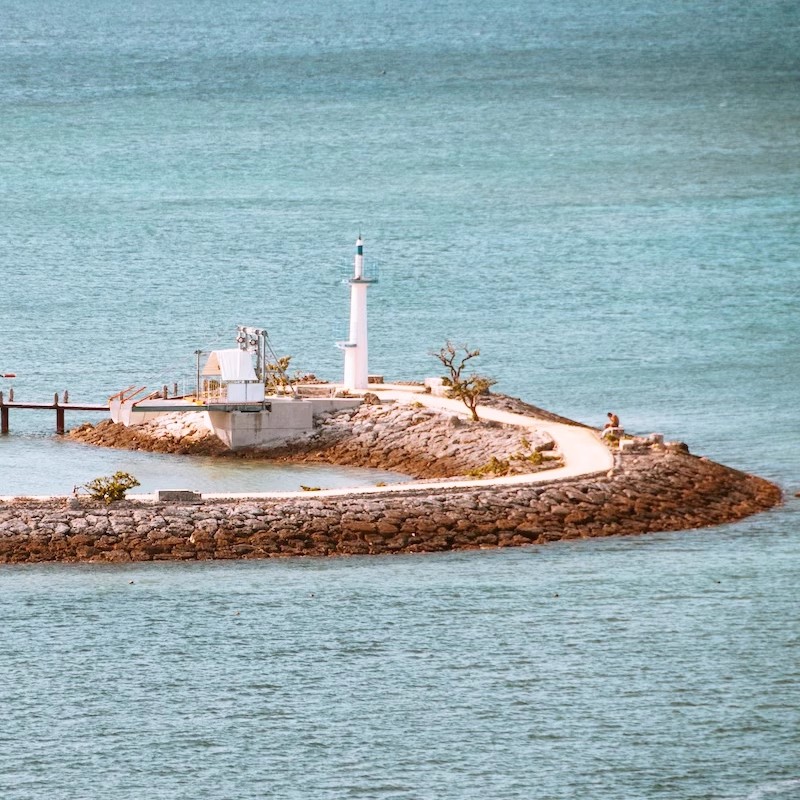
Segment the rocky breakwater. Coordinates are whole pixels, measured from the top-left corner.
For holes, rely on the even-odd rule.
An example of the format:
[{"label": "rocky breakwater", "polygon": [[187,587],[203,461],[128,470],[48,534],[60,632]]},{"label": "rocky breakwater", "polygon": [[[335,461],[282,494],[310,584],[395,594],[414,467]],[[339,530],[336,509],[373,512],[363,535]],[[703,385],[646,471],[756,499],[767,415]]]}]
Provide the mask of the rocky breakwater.
[{"label": "rocky breakwater", "polygon": [[55,501],[16,500],[0,503],[0,562],[78,561],[111,562],[411,553],[540,544],[561,540],[695,528],[733,521],[778,504],[781,490],[764,480],[676,450],[654,449],[647,452],[619,456],[619,465],[610,474],[561,482],[473,482],[470,486],[442,483],[436,487],[400,489],[240,501],[205,500],[192,503],[152,503],[125,501],[107,506],[84,498]]}]

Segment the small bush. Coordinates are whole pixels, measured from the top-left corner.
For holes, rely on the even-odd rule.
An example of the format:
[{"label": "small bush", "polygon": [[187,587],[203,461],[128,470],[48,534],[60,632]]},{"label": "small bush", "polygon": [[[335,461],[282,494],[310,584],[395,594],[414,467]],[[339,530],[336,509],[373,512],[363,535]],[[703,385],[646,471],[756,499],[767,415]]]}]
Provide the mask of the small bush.
[{"label": "small bush", "polygon": [[535,466],[540,465],[544,459],[543,454],[537,451],[533,451],[528,453],[519,452],[515,453],[512,457],[514,460],[523,461]]},{"label": "small bush", "polygon": [[470,470],[467,474],[471,477],[481,478],[490,475],[500,476],[507,475],[510,469],[510,464],[508,460],[503,460],[493,456],[489,462],[479,467]]},{"label": "small bush", "polygon": [[302,491],[307,492],[313,492],[320,491],[321,487],[316,486],[318,487],[303,485],[301,485],[301,487]]},{"label": "small bush", "polygon": [[130,489],[140,485],[139,481],[127,472],[118,471],[111,476],[95,478],[82,486],[94,500],[103,500],[106,504],[124,499],[126,492]]}]

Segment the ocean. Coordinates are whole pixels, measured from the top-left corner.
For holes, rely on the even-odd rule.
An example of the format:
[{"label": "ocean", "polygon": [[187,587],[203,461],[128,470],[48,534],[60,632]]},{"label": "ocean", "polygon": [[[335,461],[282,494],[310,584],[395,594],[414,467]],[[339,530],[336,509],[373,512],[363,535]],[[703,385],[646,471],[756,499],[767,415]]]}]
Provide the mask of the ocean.
[{"label": "ocean", "polygon": [[[194,350],[233,346],[237,323],[265,327],[278,354],[292,354],[292,368],[337,380],[348,313],[347,277],[358,233],[379,282],[370,289],[370,372],[410,381],[439,373],[431,353],[449,339],[481,349],[478,369],[498,380],[497,390],[595,425],[615,410],[627,430],[686,441],[692,451],[778,482],[787,494],[782,508],[724,528],[515,550],[387,558],[115,567],[54,565],[0,568],[1,673],[0,792],[4,798],[506,798],[800,798],[799,476],[800,316],[800,6],[786,1],[657,4],[654,0],[505,2],[275,2],[0,0],[0,371],[17,399],[44,400],[66,390],[76,402],[99,402],[128,385],[193,384]],[[144,489],[264,490],[377,482],[379,473],[276,467],[93,449],[56,438],[50,413],[11,411],[11,435],[0,438],[0,494],[70,493],[74,485],[121,468],[136,474]]]}]

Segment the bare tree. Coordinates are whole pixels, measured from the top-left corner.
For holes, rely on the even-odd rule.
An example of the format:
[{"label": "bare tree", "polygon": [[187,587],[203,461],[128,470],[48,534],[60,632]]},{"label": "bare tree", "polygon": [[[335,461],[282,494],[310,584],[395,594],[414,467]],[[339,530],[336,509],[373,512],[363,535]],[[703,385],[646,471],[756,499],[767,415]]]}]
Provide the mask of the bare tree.
[{"label": "bare tree", "polygon": [[473,421],[479,421],[477,406],[481,395],[487,392],[490,387],[497,383],[494,379],[474,373],[465,376],[463,372],[467,362],[480,355],[480,349],[470,350],[467,345],[454,345],[449,339],[440,350],[429,353],[439,360],[448,372],[442,379],[445,386],[449,387],[449,396],[461,400],[470,412]]}]

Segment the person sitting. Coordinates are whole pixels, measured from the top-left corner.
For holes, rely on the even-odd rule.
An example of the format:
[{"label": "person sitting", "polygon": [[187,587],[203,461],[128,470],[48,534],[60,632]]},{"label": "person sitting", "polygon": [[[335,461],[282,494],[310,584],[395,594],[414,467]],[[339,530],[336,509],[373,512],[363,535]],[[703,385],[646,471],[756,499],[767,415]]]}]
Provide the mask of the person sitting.
[{"label": "person sitting", "polygon": [[601,435],[604,439],[609,436],[615,436],[619,434],[620,430],[620,426],[619,417],[615,414],[611,412],[607,413],[608,420],[605,424],[602,431]]}]

